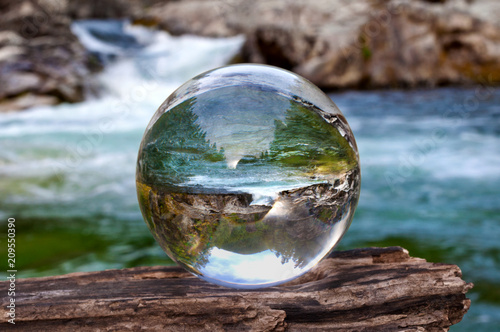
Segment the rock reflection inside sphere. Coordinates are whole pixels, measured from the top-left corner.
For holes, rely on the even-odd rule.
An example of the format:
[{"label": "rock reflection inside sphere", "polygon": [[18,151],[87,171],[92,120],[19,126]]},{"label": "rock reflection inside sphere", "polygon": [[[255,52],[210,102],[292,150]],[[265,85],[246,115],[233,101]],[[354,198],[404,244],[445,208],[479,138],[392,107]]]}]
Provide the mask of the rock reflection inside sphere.
[{"label": "rock reflection inside sphere", "polygon": [[234,65],[213,70],[197,76],[180,87],[162,104],[147,127],[139,151],[136,176],[138,197],[142,213],[154,237],[168,255],[183,267],[204,279],[225,286],[241,288],[258,288],[286,282],[306,272],[331,251],[350,225],[358,201],[360,182],[359,159],[355,141],[346,120],[331,100],[311,83],[292,73],[274,67],[258,65]]}]

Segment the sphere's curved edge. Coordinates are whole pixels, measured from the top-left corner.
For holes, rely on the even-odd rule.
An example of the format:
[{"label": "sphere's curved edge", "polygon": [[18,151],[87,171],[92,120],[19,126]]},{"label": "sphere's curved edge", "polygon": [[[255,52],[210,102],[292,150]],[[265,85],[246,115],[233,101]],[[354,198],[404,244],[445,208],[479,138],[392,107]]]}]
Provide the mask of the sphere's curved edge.
[{"label": "sphere's curved edge", "polygon": [[[316,112],[326,121],[330,123],[337,122],[337,126],[341,133],[348,141],[358,156],[358,147],[350,126],[342,113],[333,100],[320,89],[307,79],[293,72],[277,67],[269,65],[244,63],[224,66],[212,69],[198,75],[186,82],[173,92],[159,107],[148,124],[145,132],[148,132],[161,115],[167,111],[193,97],[215,89],[226,88],[230,86],[246,84],[250,85],[257,84],[281,94],[285,91],[295,91],[285,96],[307,106],[314,106]],[[237,73],[233,72],[237,69]]]},{"label": "sphere's curved edge", "polygon": [[[328,113],[336,115],[342,115],[341,111],[333,101],[320,89],[307,79],[297,74],[282,68],[269,65],[247,63],[222,66],[209,70],[196,76],[185,83],[177,89],[161,104],[148,125],[146,131],[150,128],[165,111],[173,107],[198,94],[204,93],[206,91],[242,83],[242,79],[252,80],[251,83],[266,86],[273,89],[295,91],[295,94],[290,94],[288,97],[301,100],[307,104],[313,104],[317,106],[322,110]],[[197,81],[196,88],[193,87],[192,81]],[[234,73],[234,68],[238,68],[238,74]]]},{"label": "sphere's curved edge", "polygon": [[[188,81],[171,94],[157,110],[147,127],[142,140],[137,161],[136,180],[142,172],[151,177],[141,179],[145,188],[138,188],[138,196],[142,214],[155,238],[166,253],[176,262],[194,275],[210,283],[233,289],[250,290],[279,286],[307,273],[334,250],[351,224],[360,194],[360,159],[354,136],[348,123],[334,102],[321,90],[299,75],[277,67],[253,64],[239,64],[212,69]],[[268,210],[256,209],[253,201],[260,203],[264,201],[274,206]],[[246,263],[247,269],[230,269],[236,260]],[[184,186],[200,186],[203,190],[184,192]],[[258,253],[259,265],[247,259],[248,255]],[[202,185],[218,189],[204,192]],[[306,198],[319,203],[305,205]],[[277,272],[269,268],[275,265],[283,269]],[[252,183],[271,183],[261,188]],[[259,167],[258,172],[248,168],[255,164]],[[237,193],[229,192],[227,188],[239,188]],[[252,182],[248,183],[248,174],[252,174]],[[305,187],[295,188],[297,181]],[[272,176],[272,181],[263,178]]]}]

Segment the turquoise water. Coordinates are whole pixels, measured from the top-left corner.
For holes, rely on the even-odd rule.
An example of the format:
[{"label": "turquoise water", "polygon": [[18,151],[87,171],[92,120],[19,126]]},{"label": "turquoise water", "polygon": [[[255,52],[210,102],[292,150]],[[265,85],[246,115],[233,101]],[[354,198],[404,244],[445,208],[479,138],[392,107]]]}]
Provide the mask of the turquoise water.
[{"label": "turquoise water", "polygon": [[[19,277],[51,275],[73,272],[169,263],[167,257],[153,239],[140,215],[135,192],[135,161],[144,129],[155,110],[174,89],[194,74],[228,62],[241,45],[242,39],[211,40],[191,37],[173,38],[166,35],[135,31],[143,43],[141,51],[115,51],[114,60],[98,78],[104,95],[79,104],[40,108],[25,112],[0,115],[0,227],[6,230],[7,217],[15,217],[17,226],[17,267]],[[473,87],[407,91],[346,92],[330,94],[351,125],[359,147],[363,180],[359,205],[351,227],[341,242],[339,250],[357,247],[399,245],[409,249],[411,255],[425,258],[430,261],[457,264],[463,271],[464,279],[477,285],[469,294],[472,306],[464,321],[453,327],[452,331],[494,331],[500,328],[500,146],[500,89],[489,90]],[[6,257],[5,234],[2,230],[0,255]],[[177,53],[162,48],[175,49]]]},{"label": "turquoise water", "polygon": [[371,245],[376,246],[400,245],[408,249],[411,255],[424,258],[430,261],[457,264],[462,270],[465,281],[474,283],[475,287],[468,295],[473,300],[471,309],[463,321],[451,330],[456,331],[491,331],[500,329],[500,211],[500,89],[472,88],[451,88],[415,91],[359,92],[349,92],[331,95],[350,123],[356,136],[360,152],[363,179],[360,201],[352,226],[340,245],[341,249]]}]

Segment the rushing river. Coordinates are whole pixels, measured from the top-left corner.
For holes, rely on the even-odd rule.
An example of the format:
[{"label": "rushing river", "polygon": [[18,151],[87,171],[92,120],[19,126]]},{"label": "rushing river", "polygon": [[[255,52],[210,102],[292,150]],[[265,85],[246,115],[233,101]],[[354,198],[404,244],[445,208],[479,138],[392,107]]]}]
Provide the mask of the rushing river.
[{"label": "rushing river", "polygon": [[[123,22],[89,22],[76,24],[73,29],[89,50],[96,53],[106,64],[104,71],[96,77],[99,95],[79,104],[65,104],[0,115],[0,225],[5,231],[7,218],[16,217],[17,268],[19,277],[45,276],[72,272],[171,263],[149,233],[138,208],[135,187],[135,164],[140,141],[146,126],[155,110],[175,88],[194,75],[229,62],[237,53],[244,41],[242,37],[215,40],[190,36],[174,38],[166,34],[141,28],[132,28]],[[362,171],[361,199],[352,225],[338,248],[399,245],[408,249],[411,255],[435,261],[460,265],[466,280],[476,284],[470,295],[472,307],[461,323],[453,327],[452,331],[494,331],[500,326],[500,89],[475,87],[404,91],[372,91],[335,93],[331,95],[350,123],[359,145]],[[6,245],[1,245],[0,254],[6,258]]]}]

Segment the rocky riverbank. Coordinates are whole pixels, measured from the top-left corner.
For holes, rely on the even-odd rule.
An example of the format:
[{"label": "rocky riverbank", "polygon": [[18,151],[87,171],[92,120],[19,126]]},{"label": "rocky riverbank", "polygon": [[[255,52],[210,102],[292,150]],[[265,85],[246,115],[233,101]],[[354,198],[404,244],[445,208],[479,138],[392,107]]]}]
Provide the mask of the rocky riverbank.
[{"label": "rocky riverbank", "polygon": [[449,84],[486,83],[491,85],[500,81],[500,3],[496,1],[403,1],[399,0],[381,1],[366,0],[360,1],[339,0],[310,2],[303,0],[288,1],[285,7],[282,1],[214,1],[207,0],[173,2],[152,6],[138,21],[156,25],[174,34],[193,34],[209,36],[228,36],[241,33],[248,37],[242,55],[246,61],[271,64],[295,71],[325,89],[433,86]]},{"label": "rocky riverbank", "polygon": [[82,100],[93,73],[101,66],[83,47],[71,32],[71,23],[73,19],[131,17],[135,23],[164,29],[174,35],[189,34],[217,37],[245,34],[247,40],[242,50],[241,61],[272,64],[297,72],[324,89],[436,86],[450,84],[478,84],[495,85],[500,81],[500,2],[493,0],[452,1],[364,0],[353,2],[346,0],[308,2],[304,0],[283,1],[267,0],[248,1],[240,0],[190,0],[162,2],[154,0],[110,0],[79,2],[75,0],[52,0],[16,1],[0,0],[1,18],[0,29],[0,110],[16,110],[38,105],[49,105],[64,102],[77,102]]},{"label": "rocky riverbank", "polygon": [[13,111],[41,105],[52,105],[64,102],[79,102],[83,100],[91,82],[92,73],[102,69],[99,61],[87,52],[71,31],[71,22],[76,19],[128,17],[139,8],[139,2],[120,0],[87,1],[83,2],[72,0],[0,0],[0,10],[1,14],[0,29],[0,111]]}]

